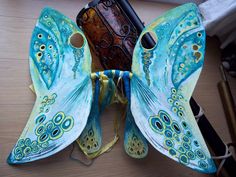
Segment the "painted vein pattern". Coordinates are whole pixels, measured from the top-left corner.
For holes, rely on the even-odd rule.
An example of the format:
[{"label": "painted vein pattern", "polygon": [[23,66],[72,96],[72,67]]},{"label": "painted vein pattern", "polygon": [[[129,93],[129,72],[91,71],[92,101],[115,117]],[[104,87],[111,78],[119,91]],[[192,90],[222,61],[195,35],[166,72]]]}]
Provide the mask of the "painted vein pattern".
[{"label": "painted vein pattern", "polygon": [[[137,125],[148,141],[158,150],[165,155],[180,163],[199,171],[209,173],[215,172],[215,166],[200,132],[192,112],[189,105],[189,101],[201,71],[204,62],[205,40],[205,32],[197,8],[194,4],[187,4],[167,12],[156,20],[143,31],[140,38],[135,47],[132,67],[133,77],[131,80],[131,109]],[[155,33],[157,40],[157,44],[151,49],[144,48],[140,42],[143,35],[149,32]]]},{"label": "painted vein pattern", "polygon": [[[19,139],[8,158],[8,164],[15,164],[28,162],[44,158],[54,154],[69,145],[79,137],[86,124],[91,106],[92,98],[92,84],[90,79],[91,67],[91,58],[87,42],[81,30],[69,19],[55,10],[48,8],[43,9],[34,29],[32,34],[29,57],[30,65],[30,71],[36,96],[36,102],[26,126]],[[70,37],[78,32],[84,39],[84,45],[80,48],[73,47],[70,41]]]}]

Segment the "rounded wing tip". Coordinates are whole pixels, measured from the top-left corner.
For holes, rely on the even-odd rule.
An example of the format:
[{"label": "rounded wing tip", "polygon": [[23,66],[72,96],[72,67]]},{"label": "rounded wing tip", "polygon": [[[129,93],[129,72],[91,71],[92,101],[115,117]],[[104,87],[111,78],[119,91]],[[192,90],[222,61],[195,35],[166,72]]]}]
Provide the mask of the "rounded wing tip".
[{"label": "rounded wing tip", "polygon": [[141,159],[145,158],[148,154],[148,145],[146,141],[142,138],[140,138],[142,141],[139,140],[133,141],[128,140],[125,138],[123,146],[124,146],[124,149],[127,155],[135,159]]},{"label": "rounded wing tip", "polygon": [[15,159],[13,153],[11,152],[8,157],[6,161],[8,165],[16,165],[24,163],[25,162],[23,162],[19,160],[19,161]]},{"label": "rounded wing tip", "polygon": [[142,159],[146,158],[148,154],[148,150],[146,150],[146,152],[142,154],[138,155],[130,153],[130,151],[126,148],[124,148],[127,155],[132,158],[137,159]]},{"label": "rounded wing tip", "polygon": [[9,165],[13,165],[17,164],[16,161],[13,160],[12,153],[10,153],[6,161]]},{"label": "rounded wing tip", "polygon": [[200,164],[198,164],[198,168],[192,168],[195,170],[201,173],[209,174],[213,174],[217,172],[217,169],[215,164],[213,160],[214,159],[209,159],[206,161],[208,161],[207,163],[207,167],[200,167]]},{"label": "rounded wing tip", "polygon": [[210,158],[209,162],[210,168],[209,166],[208,173],[213,174],[211,173],[216,173],[217,171],[216,165],[215,164],[212,158],[211,160]]}]

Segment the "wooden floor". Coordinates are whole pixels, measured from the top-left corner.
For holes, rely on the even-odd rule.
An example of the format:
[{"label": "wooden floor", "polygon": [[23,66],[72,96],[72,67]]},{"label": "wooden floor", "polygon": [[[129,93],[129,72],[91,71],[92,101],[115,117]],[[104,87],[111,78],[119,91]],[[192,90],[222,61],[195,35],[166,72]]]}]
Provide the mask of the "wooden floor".
[{"label": "wooden floor", "polygon": [[[180,177],[188,176],[195,177],[209,176],[191,170],[165,157],[151,148],[148,157],[143,160],[133,160],[126,155],[123,148],[122,140],[109,152],[95,160],[92,166],[88,167],[69,159],[69,155],[72,148],[71,146],[54,156],[40,161],[18,166],[10,166],[6,163],[6,159],[13,146],[24,127],[32,108],[34,101],[34,96],[28,87],[31,82],[29,72],[28,59],[29,45],[31,34],[37,18],[42,8],[48,6],[55,8],[74,20],[78,12],[88,1],[83,0],[0,0],[0,177],[27,177],[31,176],[40,177],[54,176],[63,177],[86,177],[108,177],[112,176],[119,177],[165,177],[169,176]],[[214,127],[225,142],[229,142],[230,138],[222,106],[217,88],[217,82],[221,80],[220,74],[218,70],[220,59],[219,42],[215,39],[207,39],[207,45],[206,60],[204,69],[194,94],[195,98],[204,109],[208,118]],[[148,23],[160,14],[173,7],[173,5],[169,5],[154,3],[150,3],[143,1],[130,1],[142,20]],[[119,107],[114,106],[107,110],[103,118],[103,123],[104,135],[107,140],[113,136],[112,127],[112,118],[119,115]],[[235,80],[231,79],[231,85],[234,96],[236,96],[236,84]]]}]

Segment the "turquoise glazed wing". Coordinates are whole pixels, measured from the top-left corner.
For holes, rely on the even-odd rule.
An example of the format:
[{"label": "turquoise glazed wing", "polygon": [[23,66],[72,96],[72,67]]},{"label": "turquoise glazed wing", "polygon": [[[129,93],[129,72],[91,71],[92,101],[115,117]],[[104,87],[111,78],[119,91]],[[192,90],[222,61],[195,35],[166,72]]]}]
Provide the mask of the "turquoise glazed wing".
[{"label": "turquoise glazed wing", "polygon": [[125,151],[130,157],[138,159],[144,158],[147,156],[148,152],[148,145],[146,140],[136,125],[132,114],[130,108],[130,103],[127,108],[126,118],[124,136],[124,147]]},{"label": "turquoise glazed wing", "polygon": [[[198,171],[206,173],[212,173],[216,171],[215,165],[212,159],[190,108],[189,101],[203,66],[205,46],[205,33],[196,4],[186,4],[169,11],[165,14],[157,19],[150,25],[145,28],[141,35],[139,40],[136,45],[134,52],[132,69],[133,75],[131,82],[131,110],[137,125],[147,140],[159,151],[170,158]],[[151,32],[157,37],[157,44],[151,49],[144,48],[141,43],[141,39],[147,32]]]},{"label": "turquoise glazed wing", "polygon": [[145,138],[135,123],[135,121],[131,111],[131,102],[130,97],[131,99],[130,88],[130,79],[132,76],[132,74],[126,71],[125,73],[124,71],[123,81],[124,79],[124,88],[126,97],[128,101],[126,116],[125,128],[124,135],[124,148],[126,152],[130,157],[138,159],[144,158],[147,156],[148,152],[148,144]]},{"label": "turquoise glazed wing", "polygon": [[[91,70],[91,58],[88,44],[84,35],[80,29],[69,19],[60,13],[50,8],[45,8],[41,13],[33,32],[30,47],[30,54],[29,58],[30,66],[30,72],[36,94],[36,101],[26,126],[8,158],[8,164],[18,164],[32,161],[44,158],[54,154],[65,148],[78,138],[85,126],[90,112],[92,101],[92,84],[90,76]],[[70,38],[75,34],[82,35],[83,41],[83,45],[79,48],[74,47],[70,42]]]}]

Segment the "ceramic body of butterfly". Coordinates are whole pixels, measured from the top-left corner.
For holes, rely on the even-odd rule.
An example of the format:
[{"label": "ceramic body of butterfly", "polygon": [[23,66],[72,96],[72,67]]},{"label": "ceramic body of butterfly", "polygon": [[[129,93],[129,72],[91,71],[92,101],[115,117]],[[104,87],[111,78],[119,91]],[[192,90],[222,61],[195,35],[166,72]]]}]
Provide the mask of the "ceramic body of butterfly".
[{"label": "ceramic body of butterfly", "polygon": [[[128,103],[125,133],[125,150],[131,157],[140,158],[145,157],[148,150],[146,140],[159,151],[170,158],[198,171],[206,173],[214,173],[216,168],[196,123],[189,105],[189,101],[201,71],[203,65],[205,46],[205,34],[197,8],[194,4],[187,4],[169,11],[155,21],[143,31],[136,45],[133,58],[132,73],[112,70],[95,73],[91,74],[91,58],[87,42],[82,32],[67,18],[55,10],[48,8],[43,10],[36,25],[31,42],[30,61],[30,70],[37,97],[36,102],[26,127],[8,158],[8,164],[16,164],[28,162],[44,158],[52,155],[66,147],[79,137],[78,141],[87,153],[93,153],[101,149],[101,133],[99,116],[105,106],[111,102],[111,97],[115,89],[114,84],[110,84],[111,94],[104,95],[102,106],[98,106],[100,84],[104,77],[110,81],[114,78],[122,79]],[[142,36],[148,32],[153,32],[158,40],[156,45],[151,49],[145,49],[141,43]],[[84,45],[80,48],[74,48],[70,43],[69,38],[75,33],[80,33],[84,39]],[[92,87],[92,82],[94,86],[94,93]]]}]

